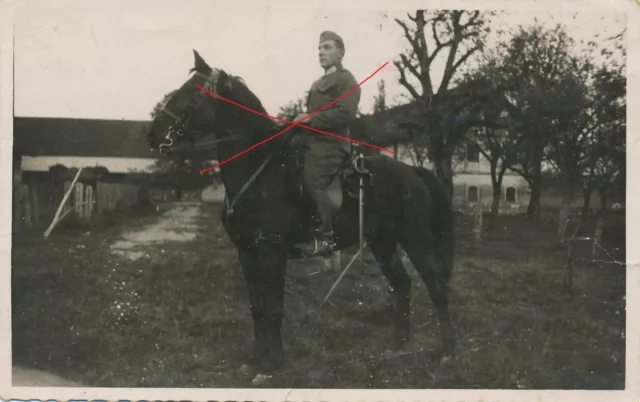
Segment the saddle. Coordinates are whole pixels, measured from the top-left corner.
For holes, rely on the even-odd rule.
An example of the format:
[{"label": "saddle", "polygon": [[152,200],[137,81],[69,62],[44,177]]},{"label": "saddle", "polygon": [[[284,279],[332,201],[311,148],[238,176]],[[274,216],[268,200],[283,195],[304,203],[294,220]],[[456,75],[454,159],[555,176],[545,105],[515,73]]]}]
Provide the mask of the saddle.
[{"label": "saddle", "polygon": [[[334,212],[341,208],[345,195],[351,198],[357,199],[359,195],[359,183],[360,175],[354,166],[358,156],[353,150],[352,152],[338,167],[336,173],[332,179],[328,188],[328,192]],[[305,190],[303,185],[304,157],[306,149],[305,145],[292,145],[291,150],[290,157],[287,164],[287,169],[289,186],[289,194],[297,200],[310,200],[310,195]]]}]

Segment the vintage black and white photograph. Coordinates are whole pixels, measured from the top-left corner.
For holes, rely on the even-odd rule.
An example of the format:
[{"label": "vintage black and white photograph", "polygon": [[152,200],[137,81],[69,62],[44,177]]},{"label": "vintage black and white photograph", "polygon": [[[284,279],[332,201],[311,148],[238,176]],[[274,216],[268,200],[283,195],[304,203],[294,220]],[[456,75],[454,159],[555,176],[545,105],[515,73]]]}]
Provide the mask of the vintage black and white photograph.
[{"label": "vintage black and white photograph", "polygon": [[535,390],[625,390],[627,355],[627,58],[629,26],[639,21],[615,7],[466,8],[391,5],[383,9],[300,1],[299,5],[258,2],[252,7],[220,2],[63,2],[16,7],[12,31],[13,111],[12,220],[6,224],[10,245],[12,387]]}]

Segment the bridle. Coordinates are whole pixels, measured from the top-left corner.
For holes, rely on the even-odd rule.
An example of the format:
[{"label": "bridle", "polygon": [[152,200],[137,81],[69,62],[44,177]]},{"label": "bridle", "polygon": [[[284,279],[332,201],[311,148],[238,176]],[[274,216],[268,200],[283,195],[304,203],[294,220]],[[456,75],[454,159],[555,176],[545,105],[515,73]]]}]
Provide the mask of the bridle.
[{"label": "bridle", "polygon": [[[183,111],[181,116],[169,110],[166,105],[161,108],[160,112],[171,118],[174,122],[169,128],[164,139],[158,148],[161,154],[165,153],[174,145],[178,137],[183,137],[188,126],[192,111],[198,107],[206,95],[206,91],[215,92],[218,82],[220,71],[216,69],[212,69],[210,74],[206,75],[197,71],[193,74],[205,78],[204,90],[199,90],[193,96],[188,104]],[[209,145],[215,143],[239,139],[233,135],[237,131],[248,131],[246,130],[219,130],[227,132],[229,136],[212,141],[208,141]]]},{"label": "bridle", "polygon": [[[160,152],[164,154],[166,150],[174,145],[174,135],[178,137],[184,136],[184,130],[188,125],[192,110],[198,107],[204,98],[206,91],[215,92],[218,82],[220,71],[214,68],[208,76],[196,70],[195,75],[205,78],[204,90],[199,90],[192,98],[189,103],[180,116],[163,106],[159,111],[175,121],[169,128],[164,140],[159,146]],[[269,163],[273,155],[269,155],[261,165],[254,173],[244,184],[238,193],[231,202],[225,193],[225,205],[227,212],[227,220],[233,213],[235,204],[241,196],[248,188]],[[228,136],[209,142],[214,143],[233,140],[237,140],[252,132],[250,129],[238,129],[234,130],[228,129],[220,129],[219,131],[228,133]]]}]

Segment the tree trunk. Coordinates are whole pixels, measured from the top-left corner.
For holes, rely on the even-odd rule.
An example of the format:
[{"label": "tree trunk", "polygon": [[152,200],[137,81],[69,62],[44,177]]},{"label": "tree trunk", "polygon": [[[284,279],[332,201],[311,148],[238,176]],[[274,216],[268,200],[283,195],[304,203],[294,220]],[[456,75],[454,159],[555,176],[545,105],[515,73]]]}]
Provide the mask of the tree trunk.
[{"label": "tree trunk", "polygon": [[452,155],[443,153],[436,154],[434,162],[437,177],[441,180],[444,185],[448,195],[452,201],[453,195],[453,172],[451,167],[452,159]]},{"label": "tree trunk", "polygon": [[589,186],[584,189],[583,190],[583,197],[584,197],[582,209],[581,218],[583,222],[586,221],[590,214],[590,209],[591,199],[593,191],[593,186]]},{"label": "tree trunk", "polygon": [[604,213],[607,211],[608,195],[608,188],[603,188],[599,190],[600,195],[600,199],[601,203],[600,208],[600,213]]},{"label": "tree trunk", "polygon": [[562,238],[565,235],[568,224],[570,207],[571,201],[569,197],[566,194],[563,199],[559,214],[558,229],[558,233]]},{"label": "tree trunk", "polygon": [[495,163],[491,163],[491,168],[490,166],[493,191],[493,196],[491,210],[491,214],[495,216],[499,214],[499,210],[501,194],[502,179],[504,173],[498,174],[497,169]]},{"label": "tree trunk", "polygon": [[541,166],[536,168],[530,184],[531,190],[531,196],[527,210],[527,215],[529,219],[539,218],[540,212],[541,182],[542,177],[541,172]]},{"label": "tree trunk", "polygon": [[499,215],[499,210],[500,196],[501,196],[499,187],[498,189],[494,188],[491,212],[492,215]]}]

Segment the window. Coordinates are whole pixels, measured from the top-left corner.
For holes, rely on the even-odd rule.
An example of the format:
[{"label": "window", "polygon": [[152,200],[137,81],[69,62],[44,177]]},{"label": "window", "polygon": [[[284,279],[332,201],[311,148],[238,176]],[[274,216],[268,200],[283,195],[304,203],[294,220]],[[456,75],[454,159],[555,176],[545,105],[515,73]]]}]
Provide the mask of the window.
[{"label": "window", "polygon": [[511,203],[515,203],[516,201],[516,189],[513,187],[508,187],[506,190],[506,202]]},{"label": "window", "polygon": [[478,187],[474,186],[469,186],[467,190],[467,200],[470,202],[477,202],[478,200]]},{"label": "window", "polygon": [[467,162],[479,163],[479,150],[476,144],[474,143],[468,143],[466,147],[466,154]]}]

